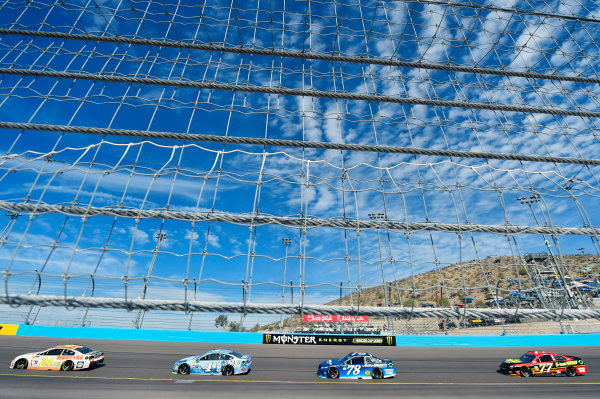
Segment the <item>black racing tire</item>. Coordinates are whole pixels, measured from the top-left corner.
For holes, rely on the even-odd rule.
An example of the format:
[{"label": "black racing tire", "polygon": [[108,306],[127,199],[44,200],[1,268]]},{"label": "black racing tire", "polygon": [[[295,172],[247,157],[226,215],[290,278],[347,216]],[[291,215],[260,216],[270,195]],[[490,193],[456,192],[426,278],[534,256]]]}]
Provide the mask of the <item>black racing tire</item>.
[{"label": "black racing tire", "polygon": [[71,371],[74,369],[74,365],[73,361],[69,360],[67,360],[61,364],[60,370],[63,371]]},{"label": "black racing tire", "polygon": [[565,370],[565,374],[569,377],[573,377],[577,376],[577,372],[576,372],[575,368],[571,367],[567,367]]},{"label": "black racing tire", "polygon": [[375,379],[382,379],[383,377],[383,373],[381,369],[377,368],[374,368],[372,372],[372,378]]},{"label": "black racing tire", "polygon": [[327,371],[327,378],[335,379],[339,378],[339,371],[338,369],[334,367],[330,367]]},{"label": "black racing tire", "polygon": [[225,365],[222,370],[222,375],[227,376],[232,376],[234,373],[234,367],[230,365]]},{"label": "black racing tire", "polygon": [[28,363],[27,359],[24,358],[20,358],[22,359],[19,359],[15,362],[14,367],[16,369],[27,369],[28,367]]},{"label": "black racing tire", "polygon": [[522,367],[520,371],[521,376],[527,378],[527,377],[531,377],[532,373],[531,369],[527,367]]},{"label": "black racing tire", "polygon": [[178,374],[180,374],[185,375],[190,374],[191,370],[190,366],[186,363],[182,363],[178,368]]}]

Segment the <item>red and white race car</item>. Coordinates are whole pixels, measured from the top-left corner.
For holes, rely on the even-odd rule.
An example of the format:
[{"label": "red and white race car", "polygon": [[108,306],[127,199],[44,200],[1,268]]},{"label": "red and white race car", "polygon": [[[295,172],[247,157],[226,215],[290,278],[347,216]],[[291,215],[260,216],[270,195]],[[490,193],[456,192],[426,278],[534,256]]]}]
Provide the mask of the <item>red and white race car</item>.
[{"label": "red and white race car", "polygon": [[500,364],[499,370],[501,373],[524,377],[529,377],[533,375],[550,374],[564,374],[570,377],[586,374],[588,370],[582,359],[578,357],[563,355],[551,352],[537,351],[529,351],[521,356],[517,359],[507,359]]},{"label": "red and white race car", "polygon": [[89,369],[104,362],[104,353],[99,351],[94,351],[87,347],[80,345],[60,345],[44,351],[25,354],[15,357],[12,361],[10,367],[12,369],[53,370],[60,370],[65,371]]}]

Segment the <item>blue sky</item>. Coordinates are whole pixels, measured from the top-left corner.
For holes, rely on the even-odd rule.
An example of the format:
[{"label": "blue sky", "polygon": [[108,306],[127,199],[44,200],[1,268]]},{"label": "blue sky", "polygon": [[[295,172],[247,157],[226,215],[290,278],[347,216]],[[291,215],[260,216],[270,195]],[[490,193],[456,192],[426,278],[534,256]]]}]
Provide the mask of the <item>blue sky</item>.
[{"label": "blue sky", "polygon": [[[594,226],[599,223],[597,167],[570,164],[272,147],[38,132],[3,129],[0,144],[0,199],[4,201],[203,213],[247,214],[369,220],[369,214],[386,213],[389,220],[456,224]],[[69,273],[69,295],[89,295],[90,274],[96,275],[96,296],[123,296],[122,275],[130,276],[129,295],[136,297],[153,258],[157,232],[168,234],[156,258],[147,298],[183,299],[183,279],[214,279],[226,284],[204,281],[199,287],[198,300],[232,302],[241,301],[241,280],[252,281],[251,301],[270,303],[280,302],[284,263],[287,267],[286,284],[307,283],[306,302],[319,304],[338,296],[337,284],[370,286],[382,283],[382,263],[386,282],[463,260],[546,251],[545,238],[563,254],[598,251],[598,241],[585,236],[560,236],[557,242],[539,235],[517,235],[510,244],[504,235],[485,233],[466,234],[420,231],[381,231],[381,257],[377,231],[322,228],[302,229],[275,225],[256,227],[224,223],[145,220],[99,216],[84,219],[56,214],[19,217],[5,236],[0,251],[0,269],[13,271],[8,290],[25,292],[35,280],[32,270],[45,270],[42,294],[63,295],[62,273]],[[274,49],[574,76],[597,76],[599,24],[521,13],[401,1],[299,2],[254,2],[142,1],[65,1],[64,5],[43,1],[10,1],[0,5],[0,28],[48,31]],[[0,77],[0,121],[362,144],[598,159],[600,146],[595,118],[290,96],[12,75]],[[598,88],[595,84],[300,59],[4,34],[0,38],[0,68],[47,70],[302,89],[590,111],[598,110]],[[587,17],[599,14],[595,2],[537,2],[503,1],[492,5],[520,10]],[[536,195],[541,199],[530,207],[516,198]],[[282,238],[292,238],[286,263]]]}]

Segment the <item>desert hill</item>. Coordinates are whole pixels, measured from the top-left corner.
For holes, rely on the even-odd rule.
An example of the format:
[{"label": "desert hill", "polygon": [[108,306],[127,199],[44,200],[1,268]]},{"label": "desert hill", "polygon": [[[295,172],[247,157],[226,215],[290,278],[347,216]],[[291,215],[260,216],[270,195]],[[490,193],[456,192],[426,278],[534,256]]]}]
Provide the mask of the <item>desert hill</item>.
[{"label": "desert hill", "polygon": [[[461,306],[481,308],[495,306],[494,301],[497,295],[503,306],[509,306],[519,291],[522,298],[526,298],[531,302],[521,301],[521,306],[537,307],[538,303],[534,292],[527,292],[533,287],[532,278],[548,286],[559,286],[561,279],[558,275],[560,271],[568,284],[581,284],[586,281],[598,283],[598,276],[600,272],[600,259],[594,256],[581,254],[563,255],[562,262],[557,256],[553,259],[545,254],[528,254],[524,256],[526,263],[520,262],[516,264],[512,256],[489,257],[481,260],[473,260],[445,267],[386,283],[387,298],[381,285],[364,289],[360,296],[360,306],[389,306],[420,307],[450,307]],[[346,306],[358,304],[358,294],[354,293],[326,303],[326,305],[341,305]],[[300,317],[296,316],[291,319],[294,326],[309,325],[300,322]],[[279,323],[273,323],[260,329],[271,330],[279,328]],[[284,327],[289,327],[290,317],[284,321]]]}]

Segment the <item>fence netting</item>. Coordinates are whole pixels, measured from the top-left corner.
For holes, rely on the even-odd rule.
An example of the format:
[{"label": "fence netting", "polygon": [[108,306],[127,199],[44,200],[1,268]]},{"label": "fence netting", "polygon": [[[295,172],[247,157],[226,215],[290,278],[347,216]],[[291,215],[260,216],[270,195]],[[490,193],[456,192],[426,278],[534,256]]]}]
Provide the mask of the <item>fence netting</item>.
[{"label": "fence netting", "polygon": [[599,288],[600,158],[600,46],[600,3],[585,0],[485,2],[432,0],[370,1],[162,0],[13,0],[0,2],[0,254],[2,319],[26,324],[205,329],[435,333],[457,331],[528,332],[587,332],[600,316]]}]

